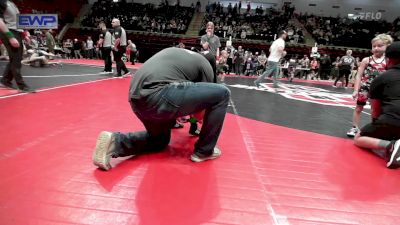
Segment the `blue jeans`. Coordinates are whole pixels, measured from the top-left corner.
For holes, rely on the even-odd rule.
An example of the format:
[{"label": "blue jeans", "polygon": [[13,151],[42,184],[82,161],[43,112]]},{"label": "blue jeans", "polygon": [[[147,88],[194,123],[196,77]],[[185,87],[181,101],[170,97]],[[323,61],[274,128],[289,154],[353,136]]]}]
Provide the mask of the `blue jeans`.
[{"label": "blue jeans", "polygon": [[256,79],[255,83],[259,83],[263,80],[264,80],[266,76],[268,76],[272,75],[273,77],[273,83],[275,87],[277,84],[277,77],[279,73],[279,64],[278,62],[268,61],[268,65],[263,74],[257,79]]},{"label": "blue jeans", "polygon": [[223,85],[212,83],[201,83],[183,82],[181,83],[174,83],[166,85],[163,89],[145,98],[130,100],[132,110],[145,126],[146,131],[126,133],[114,133],[116,136],[116,152],[119,157],[163,150],[169,144],[171,136],[171,130],[175,122],[176,118],[192,114],[200,111],[205,110],[204,120],[199,138],[194,147],[194,153],[200,156],[207,156],[211,155],[219,137],[222,127],[230,97],[230,90]]}]

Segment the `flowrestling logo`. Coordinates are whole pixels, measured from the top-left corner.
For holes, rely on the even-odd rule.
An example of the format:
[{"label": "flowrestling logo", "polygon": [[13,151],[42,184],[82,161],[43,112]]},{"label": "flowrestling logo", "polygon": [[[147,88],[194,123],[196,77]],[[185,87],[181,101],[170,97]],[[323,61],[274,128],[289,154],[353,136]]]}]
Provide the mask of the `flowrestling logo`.
[{"label": "flowrestling logo", "polygon": [[[323,105],[336,106],[355,108],[355,102],[350,94],[345,93],[341,93],[320,88],[300,85],[280,83],[278,88],[273,88],[273,83],[262,83],[260,88],[256,88],[255,86],[241,85],[243,84],[228,85],[228,86],[237,88],[250,89],[278,94],[286,98],[301,101],[314,103]],[[366,104],[365,108],[370,108],[370,106]]]},{"label": "flowrestling logo", "polygon": [[379,12],[364,12],[352,13],[348,14],[348,18],[356,20],[356,19],[365,20],[380,20],[384,17],[383,16],[382,12],[378,11]]}]

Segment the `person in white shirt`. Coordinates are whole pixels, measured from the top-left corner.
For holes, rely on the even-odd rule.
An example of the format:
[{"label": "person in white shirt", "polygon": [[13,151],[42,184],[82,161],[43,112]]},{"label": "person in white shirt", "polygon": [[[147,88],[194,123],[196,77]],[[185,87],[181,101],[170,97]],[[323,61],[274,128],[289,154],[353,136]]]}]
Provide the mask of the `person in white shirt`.
[{"label": "person in white shirt", "polygon": [[278,87],[277,82],[277,78],[279,71],[279,63],[280,59],[284,57],[286,55],[286,51],[284,50],[285,46],[285,40],[287,37],[287,32],[285,31],[280,31],[278,35],[280,37],[274,41],[270,47],[269,52],[270,50],[270,54],[268,58],[268,65],[265,71],[259,78],[254,81],[254,84],[258,87],[260,87],[260,82],[267,76],[271,76],[272,74],[273,78],[274,88]]},{"label": "person in white shirt", "polygon": [[86,43],[86,56],[87,58],[92,59],[94,55],[94,44],[92,39],[91,36],[88,36]]}]

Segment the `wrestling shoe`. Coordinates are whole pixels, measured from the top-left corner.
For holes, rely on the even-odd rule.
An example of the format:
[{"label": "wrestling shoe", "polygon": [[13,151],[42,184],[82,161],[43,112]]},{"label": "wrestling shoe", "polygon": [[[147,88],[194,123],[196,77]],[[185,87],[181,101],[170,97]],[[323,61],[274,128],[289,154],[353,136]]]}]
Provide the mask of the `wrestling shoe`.
[{"label": "wrestling shoe", "polygon": [[347,136],[350,137],[355,137],[355,136],[359,131],[360,130],[356,127],[352,127],[347,133]]},{"label": "wrestling shoe", "polygon": [[220,149],[216,147],[215,147],[212,154],[209,156],[200,156],[194,153],[190,156],[191,161],[196,162],[202,162],[207,160],[211,160],[217,158],[222,154]]},{"label": "wrestling shoe", "polygon": [[98,136],[95,149],[93,153],[93,164],[100,168],[107,171],[107,170],[111,169],[110,159],[116,157],[116,155],[115,138],[116,138],[114,133],[105,131],[102,131]]}]

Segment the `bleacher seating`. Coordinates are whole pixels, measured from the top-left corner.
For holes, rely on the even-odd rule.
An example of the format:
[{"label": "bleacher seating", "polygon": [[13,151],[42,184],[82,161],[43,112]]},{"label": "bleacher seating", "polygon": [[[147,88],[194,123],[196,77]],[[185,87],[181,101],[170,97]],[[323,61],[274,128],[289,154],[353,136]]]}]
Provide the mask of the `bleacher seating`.
[{"label": "bleacher seating", "polygon": [[185,33],[194,13],[194,8],[175,5],[176,6],[166,5],[161,5],[157,6],[149,3],[147,4],[103,1],[98,1],[94,3],[89,14],[84,17],[81,22],[82,26],[87,27],[96,27],[100,21],[104,21],[111,27],[110,23],[113,18],[117,18],[121,21],[121,25],[127,30],[133,30],[154,32],[163,33],[174,33],[181,34]]},{"label": "bleacher seating", "polygon": [[370,48],[371,44],[370,42],[377,34],[384,33],[391,34],[395,39],[398,39],[399,33],[400,28],[397,24],[397,22],[391,23],[384,20],[370,21],[358,19],[343,18],[339,17],[324,17],[306,14],[298,16],[299,21],[305,25],[309,33],[311,33],[318,44],[325,45],[341,46],[363,48]]}]

